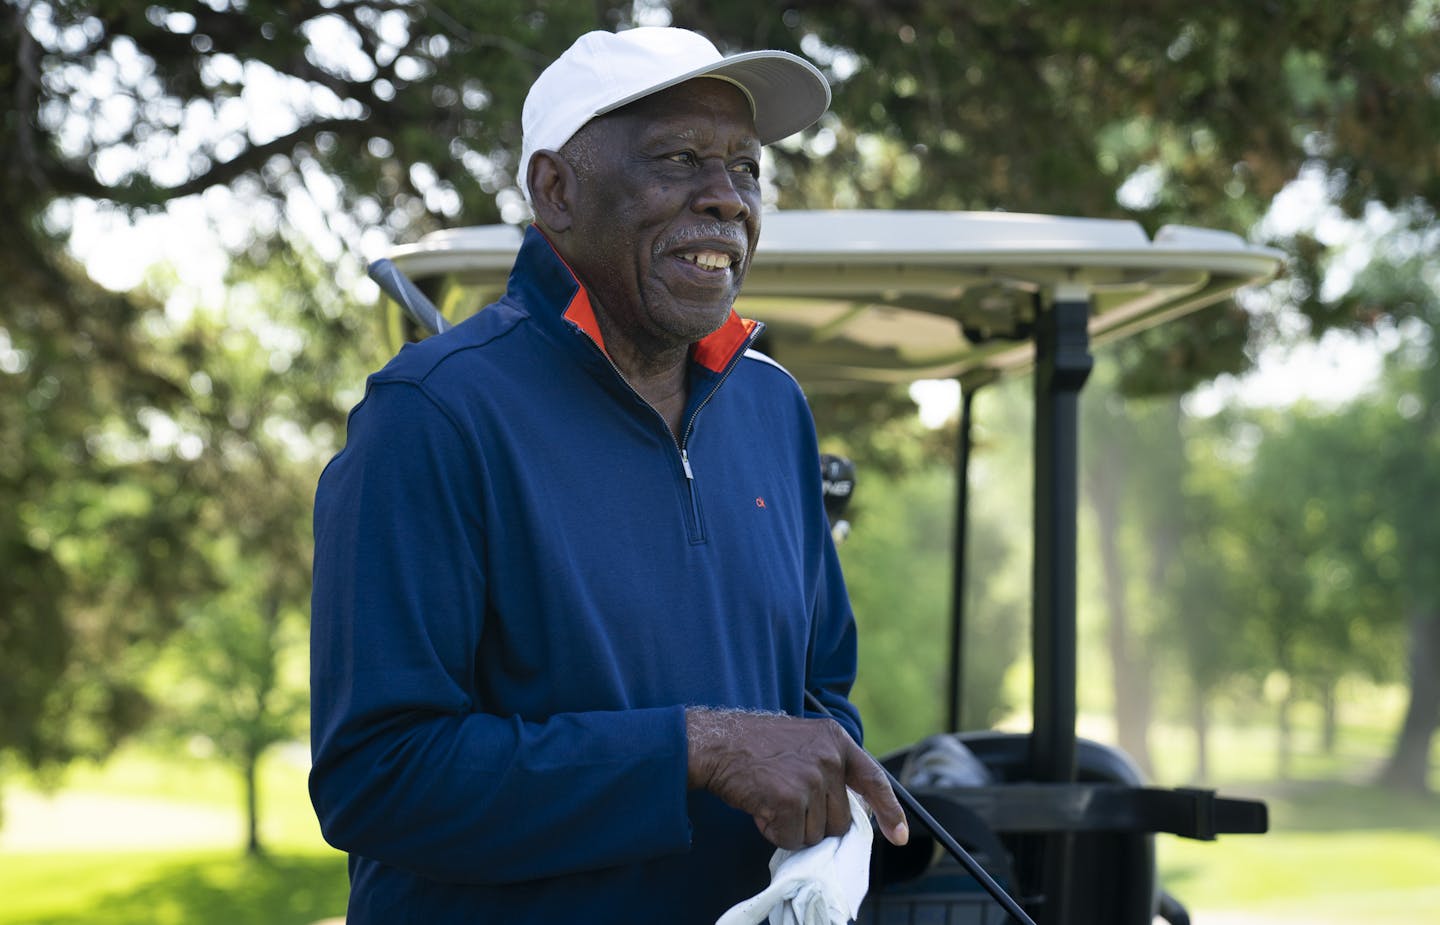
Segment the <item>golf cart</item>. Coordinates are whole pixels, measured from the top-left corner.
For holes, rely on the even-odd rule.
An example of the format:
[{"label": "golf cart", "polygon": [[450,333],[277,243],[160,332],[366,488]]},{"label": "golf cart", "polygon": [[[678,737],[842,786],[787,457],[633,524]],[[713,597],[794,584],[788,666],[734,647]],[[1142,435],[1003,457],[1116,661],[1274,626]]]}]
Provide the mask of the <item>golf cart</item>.
[{"label": "golf cart", "polygon": [[[939,853],[919,824],[907,849],[879,848],[862,922],[989,925],[1015,918],[982,891],[959,855],[973,852],[991,876],[1043,925],[1147,925],[1159,914],[1171,923],[1189,922],[1183,907],[1158,886],[1154,832],[1212,840],[1218,833],[1263,833],[1268,828],[1264,803],[1218,797],[1213,791],[1147,787],[1121,751],[1076,737],[1076,525],[1078,396],[1091,367],[1090,345],[1115,340],[1231,297],[1237,288],[1269,278],[1280,266],[1278,252],[1249,245],[1232,234],[1188,227],[1165,227],[1152,239],[1136,223],[1006,213],[883,212],[884,211],[784,212],[769,214],[737,310],[767,323],[766,345],[809,392],[956,377],[962,388],[947,740],[971,758],[973,774],[964,781],[937,779],[913,787],[914,797],[967,851],[953,851],[960,866]],[[970,407],[976,390],[999,377],[1034,372],[1033,727],[1031,733],[959,732]],[[453,323],[488,305],[503,290],[522,232],[510,225],[437,232],[390,255],[444,316],[426,305],[386,314],[392,341],[396,344]],[[885,757],[886,768],[899,775],[914,756],[910,749]]]}]

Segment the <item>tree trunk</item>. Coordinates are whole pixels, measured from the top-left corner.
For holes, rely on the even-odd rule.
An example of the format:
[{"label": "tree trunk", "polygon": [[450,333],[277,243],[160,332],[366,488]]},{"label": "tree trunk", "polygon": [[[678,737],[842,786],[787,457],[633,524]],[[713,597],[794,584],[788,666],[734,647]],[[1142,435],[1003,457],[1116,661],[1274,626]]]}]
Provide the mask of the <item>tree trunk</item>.
[{"label": "tree trunk", "polygon": [[1112,668],[1113,697],[1117,745],[1132,758],[1145,776],[1152,776],[1152,766],[1148,746],[1148,730],[1150,719],[1149,674],[1133,655],[1127,593],[1126,571],[1119,542],[1121,516],[1119,509],[1119,465],[1112,466],[1107,462],[1088,467],[1088,482],[1090,501],[1097,521],[1097,541],[1102,563],[1103,593],[1107,611],[1106,630],[1107,648]]},{"label": "tree trunk", "polygon": [[1320,693],[1323,714],[1322,723],[1322,750],[1324,755],[1331,756],[1335,754],[1338,737],[1338,700],[1336,692],[1336,683],[1333,679],[1325,682]]},{"label": "tree trunk", "polygon": [[259,837],[258,828],[258,753],[252,751],[247,753],[242,771],[244,777],[247,833],[246,854],[251,857],[260,857],[265,853]]},{"label": "tree trunk", "polygon": [[1277,714],[1277,778],[1282,781],[1290,780],[1292,745],[1291,710],[1293,699],[1293,680],[1278,703]]},{"label": "tree trunk", "polygon": [[255,680],[255,715],[251,718],[252,732],[245,747],[242,772],[244,776],[247,824],[247,856],[258,857],[265,854],[259,835],[258,766],[261,757],[272,740],[260,732],[271,712],[272,696],[275,692],[278,678],[279,634],[283,592],[278,584],[272,584],[267,592],[263,626],[264,658],[257,665],[258,670]]},{"label": "tree trunk", "polygon": [[1193,690],[1191,710],[1192,729],[1194,734],[1196,752],[1194,776],[1194,782],[1198,784],[1203,783],[1209,779],[1208,737],[1208,712],[1205,693],[1196,686]]},{"label": "tree trunk", "polygon": [[1390,757],[1379,778],[1382,784],[1414,792],[1427,793],[1431,746],[1440,718],[1440,615],[1416,609],[1409,619],[1410,637],[1410,698],[1401,729]]}]

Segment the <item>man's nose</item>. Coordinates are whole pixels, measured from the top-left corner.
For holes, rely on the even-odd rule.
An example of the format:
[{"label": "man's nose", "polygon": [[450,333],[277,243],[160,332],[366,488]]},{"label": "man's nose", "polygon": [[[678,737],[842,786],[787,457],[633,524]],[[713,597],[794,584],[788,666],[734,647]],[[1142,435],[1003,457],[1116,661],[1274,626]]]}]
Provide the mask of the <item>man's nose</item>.
[{"label": "man's nose", "polygon": [[705,213],[723,221],[743,221],[748,218],[751,210],[750,202],[737,186],[737,181],[745,182],[749,180],[747,174],[744,179],[730,170],[723,160],[715,157],[704,161],[700,173],[701,185],[692,202],[692,207],[695,211]]}]

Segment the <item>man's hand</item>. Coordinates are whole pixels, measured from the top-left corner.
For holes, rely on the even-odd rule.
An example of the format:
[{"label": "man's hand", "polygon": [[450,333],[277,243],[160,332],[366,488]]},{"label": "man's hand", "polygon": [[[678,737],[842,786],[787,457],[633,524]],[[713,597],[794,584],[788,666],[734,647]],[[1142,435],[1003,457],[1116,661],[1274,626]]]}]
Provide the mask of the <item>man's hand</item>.
[{"label": "man's hand", "polygon": [[862,797],[874,811],[881,831],[892,844],[904,845],[909,837],[904,814],[881,767],[832,719],[804,719],[784,715],[690,708],[686,714],[689,759],[687,780],[692,788],[710,790],[728,804],[751,815],[765,838],[779,847],[793,850],[815,844],[825,837],[843,835],[851,824],[846,786]]}]

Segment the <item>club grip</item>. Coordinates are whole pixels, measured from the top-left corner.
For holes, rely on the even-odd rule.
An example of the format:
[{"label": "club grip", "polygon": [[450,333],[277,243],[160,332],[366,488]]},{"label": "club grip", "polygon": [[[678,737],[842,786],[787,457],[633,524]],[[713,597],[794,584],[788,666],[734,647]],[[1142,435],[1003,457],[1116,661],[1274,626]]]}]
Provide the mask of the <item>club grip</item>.
[{"label": "club grip", "polygon": [[426,334],[441,334],[452,326],[434,305],[413,282],[400,271],[391,260],[382,258],[369,263],[367,273],[389,297],[393,299]]}]

